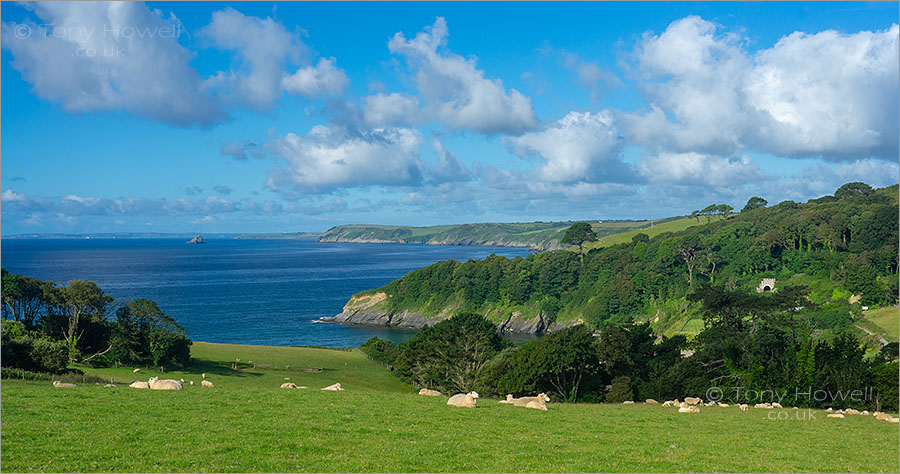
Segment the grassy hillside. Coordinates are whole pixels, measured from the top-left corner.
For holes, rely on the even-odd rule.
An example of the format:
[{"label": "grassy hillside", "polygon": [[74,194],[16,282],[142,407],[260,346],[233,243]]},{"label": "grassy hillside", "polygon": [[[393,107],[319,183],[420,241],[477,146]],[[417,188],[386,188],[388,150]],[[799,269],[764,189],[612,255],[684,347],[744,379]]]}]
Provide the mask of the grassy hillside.
[{"label": "grassy hillside", "polygon": [[879,335],[889,342],[898,342],[900,339],[900,311],[897,306],[886,307],[863,312],[863,319],[857,322],[859,325],[872,332]]},{"label": "grassy hillside", "polygon": [[236,239],[318,239],[322,234],[321,232],[294,232],[292,233],[288,232],[286,233],[259,233],[243,234],[235,236]]},{"label": "grassy hillside", "polygon": [[[741,412],[736,408],[703,408],[700,414],[683,414],[655,405],[550,404],[548,412],[515,408],[484,399],[475,410],[447,406],[445,397],[420,397],[382,368],[356,353],[308,348],[274,348],[195,343],[194,354],[202,361],[195,369],[165,375],[199,380],[198,371],[206,371],[216,388],[189,387],[177,393],[83,384],[74,389],[54,389],[49,382],[3,381],[2,463],[5,472],[161,472],[637,472],[643,471],[898,472],[898,427],[866,415],[826,420],[824,412],[799,410]],[[311,390],[280,390],[283,364],[298,368],[314,366],[326,369],[319,373],[289,372],[294,382],[310,385]],[[231,370],[233,358],[274,364],[278,370]],[[127,381],[133,378],[129,368],[95,370]],[[323,392],[316,388],[341,380],[345,392]]]},{"label": "grassy hillside", "polygon": [[598,241],[585,246],[586,249],[600,248],[612,246],[617,244],[630,243],[635,235],[642,233],[652,237],[659,235],[666,232],[679,232],[691,227],[706,224],[705,218],[699,223],[697,219],[690,217],[683,218],[674,218],[670,220],[663,220],[650,222],[645,226],[641,228],[603,236],[599,236]]},{"label": "grassy hillside", "polygon": [[[560,249],[559,241],[573,222],[534,222],[532,223],[486,223],[421,227],[370,225],[344,225],[331,228],[317,239],[323,242],[336,242],[413,243],[439,245],[487,245],[525,247],[540,249]],[[637,221],[614,221],[592,222],[592,228],[600,237],[657,226],[678,218]]]}]

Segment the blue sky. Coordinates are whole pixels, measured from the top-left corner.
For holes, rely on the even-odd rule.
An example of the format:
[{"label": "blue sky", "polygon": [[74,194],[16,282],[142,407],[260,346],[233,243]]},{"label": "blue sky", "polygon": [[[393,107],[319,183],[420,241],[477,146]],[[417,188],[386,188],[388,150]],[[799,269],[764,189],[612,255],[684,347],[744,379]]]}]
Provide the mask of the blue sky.
[{"label": "blue sky", "polygon": [[898,181],[898,3],[279,3],[153,2],[120,4],[94,3],[2,3],[2,232],[264,232],[322,230],[341,223],[428,224],[494,221],[643,218],[685,214],[715,201],[741,208],[750,196],[801,201],[827,194],[845,182],[862,181],[881,187]]}]

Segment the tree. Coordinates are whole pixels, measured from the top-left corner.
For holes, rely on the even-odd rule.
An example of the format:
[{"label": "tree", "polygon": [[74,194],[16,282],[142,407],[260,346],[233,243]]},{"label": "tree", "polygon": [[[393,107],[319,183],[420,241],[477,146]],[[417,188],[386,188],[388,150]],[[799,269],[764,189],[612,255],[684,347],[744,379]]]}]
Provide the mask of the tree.
[{"label": "tree", "polygon": [[588,242],[593,242],[597,240],[597,236],[588,222],[575,222],[566,232],[561,242],[562,244],[577,245],[579,248],[579,254],[583,259],[584,253],[583,245]]},{"label": "tree", "polygon": [[744,207],[741,212],[747,212],[751,211],[755,209],[762,208],[766,207],[768,205],[768,201],[758,196],[755,196],[750,198]]},{"label": "tree", "polygon": [[460,313],[448,319],[440,322],[433,326],[421,328],[414,338],[399,345],[400,352],[395,363],[395,370],[401,375],[420,387],[435,388],[447,392],[465,392],[472,389],[477,373],[483,365],[509,344],[498,333],[495,325],[483,316],[475,313]]},{"label": "tree", "polygon": [[66,318],[66,323],[64,338],[68,345],[70,353],[70,359],[74,361],[77,356],[77,345],[84,332],[82,325],[83,320],[89,317],[100,320],[104,319],[109,306],[114,299],[102,291],[97,284],[91,281],[75,280],[69,282],[68,286],[58,287],[51,287],[49,298],[52,303]]},{"label": "tree", "polygon": [[733,207],[729,205],[725,204],[720,204],[716,206],[716,212],[723,216],[723,217],[727,217],[733,211]]},{"label": "tree", "polygon": [[631,379],[627,376],[620,376],[613,379],[609,390],[605,397],[605,401],[609,403],[620,403],[626,401],[633,400],[634,398],[633,392],[631,386]]},{"label": "tree", "polygon": [[834,195],[838,200],[850,199],[869,196],[875,191],[867,184],[860,182],[852,182],[845,184],[836,190]]},{"label": "tree", "polygon": [[21,275],[9,273],[4,267],[2,271],[2,292],[3,310],[7,317],[11,315],[14,320],[23,322],[29,328],[33,326],[44,305],[42,286],[42,281]]},{"label": "tree", "polygon": [[142,340],[147,344],[146,353],[156,366],[165,365],[184,365],[189,362],[191,341],[186,338],[184,330],[175,320],[164,313],[154,301],[147,299],[137,299],[127,304],[130,312],[135,318],[143,334]]}]

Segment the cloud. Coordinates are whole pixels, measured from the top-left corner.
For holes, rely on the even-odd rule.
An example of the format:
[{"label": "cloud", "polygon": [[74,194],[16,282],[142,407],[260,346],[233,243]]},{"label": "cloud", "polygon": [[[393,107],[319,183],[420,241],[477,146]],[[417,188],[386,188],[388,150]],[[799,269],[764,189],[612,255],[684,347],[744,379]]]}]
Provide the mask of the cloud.
[{"label": "cloud", "polygon": [[394,128],[359,130],[337,125],[317,125],[305,137],[291,133],[268,144],[271,152],[278,156],[280,165],[271,171],[267,184],[270,189],[281,191],[292,190],[300,192],[328,192],[337,188],[374,185],[413,185],[421,182],[421,164],[419,158],[420,133],[414,129]]},{"label": "cloud", "polygon": [[433,147],[438,160],[435,166],[429,170],[429,181],[434,184],[438,184],[452,182],[461,182],[471,180],[471,175],[457,156],[451,152],[438,140],[434,138],[433,143]]},{"label": "cloud", "polygon": [[201,215],[236,212],[240,209],[236,202],[216,196],[198,200],[178,199],[120,198],[116,199],[102,198],[70,194],[61,198],[31,197],[6,189],[2,195],[4,215],[16,215],[43,216],[62,215],[75,217],[84,216],[101,216],[156,215],[170,216],[187,215]]},{"label": "cloud", "polygon": [[781,39],[772,48],[762,49],[750,56],[745,50],[746,38],[732,33],[719,33],[719,26],[694,15],[674,22],[660,35],[645,34],[635,51],[638,77],[651,105],[646,111],[623,115],[623,127],[632,142],[652,149],[681,153],[690,152],[728,156],[745,149],[791,157],[821,157],[828,160],[843,161],[872,156],[896,161],[900,123],[895,107],[885,105],[899,102],[898,25],[882,31],[842,34],[831,30],[812,35],[796,32]]},{"label": "cloud", "polygon": [[512,152],[523,157],[538,155],[545,161],[537,170],[537,176],[540,180],[553,183],[598,182],[633,182],[636,176],[631,167],[622,161],[622,147],[624,143],[616,128],[612,113],[605,110],[597,113],[583,112],[571,112],[559,120],[546,126],[541,130],[503,139],[505,146]]},{"label": "cloud", "polygon": [[329,95],[340,95],[350,82],[344,71],[335,67],[336,58],[320,58],[316,66],[309,66],[298,69],[293,75],[284,75],[281,85],[288,93],[309,97],[315,97]]},{"label": "cloud", "polygon": [[204,88],[214,93],[223,101],[232,105],[242,104],[259,111],[269,110],[281,96],[284,69],[287,64],[297,62],[306,50],[305,46],[296,35],[288,32],[284,25],[270,18],[261,18],[245,15],[230,7],[213,13],[211,22],[199,32],[200,36],[208,39],[213,45],[222,50],[234,52],[236,56],[232,69],[227,72],[222,71],[204,81]]},{"label": "cloud", "polygon": [[466,59],[447,50],[448,29],[444,17],[438,17],[432,25],[409,40],[400,31],[388,42],[390,52],[403,56],[406,60],[409,68],[413,72],[416,86],[423,98],[426,112],[449,128],[456,130],[470,130],[485,134],[506,133],[517,134],[536,127],[539,123],[529,99],[515,89],[505,90],[501,80],[485,77],[485,72],[477,68],[475,58]]},{"label": "cloud", "polygon": [[420,108],[419,100],[415,97],[404,94],[396,93],[385,94],[381,93],[362,98],[363,120],[366,126],[375,127],[398,125],[415,125],[425,121],[424,113]]},{"label": "cloud", "polygon": [[[605,90],[623,85],[622,81],[613,73],[606,71],[597,64],[593,62],[587,61],[578,55],[564,50],[560,50],[559,54],[566,68],[572,70],[576,75],[574,82],[589,92],[592,102],[597,103],[602,97]],[[549,52],[553,50],[545,49]]]},{"label": "cloud", "polygon": [[239,144],[239,143],[228,141],[221,146],[220,151],[223,155],[227,156],[239,161],[244,161],[250,156],[257,158],[262,158],[265,156],[261,147],[255,143],[248,141],[244,141]]},{"label": "cloud", "polygon": [[17,202],[21,202],[26,200],[26,195],[18,193],[10,189],[5,189],[2,194],[2,202],[7,203]]},{"label": "cloud", "polygon": [[202,194],[204,192],[203,188],[201,188],[197,186],[191,186],[189,187],[185,187],[184,190],[185,194],[186,194],[190,196]]},{"label": "cloud", "polygon": [[684,185],[695,185],[717,187],[734,186],[774,179],[775,177],[764,172],[760,168],[750,157],[746,156],[728,158],[691,152],[685,153],[661,153],[655,156],[645,158],[639,166],[639,172],[648,180],[654,182],[663,182]]},{"label": "cloud", "polygon": [[181,22],[173,14],[167,18],[158,10],[151,10],[143,3],[121,2],[60,2],[27,4],[41,22],[2,23],[2,43],[12,54],[11,64],[31,86],[33,92],[44,100],[59,103],[69,112],[125,111],[139,116],[180,126],[214,123],[224,118],[224,114],[213,100],[201,92],[201,78],[189,65],[192,54],[177,42],[182,29]]},{"label": "cloud", "polygon": [[231,194],[233,191],[233,189],[227,186],[221,185],[217,185],[213,187],[214,191],[220,194],[225,195]]}]

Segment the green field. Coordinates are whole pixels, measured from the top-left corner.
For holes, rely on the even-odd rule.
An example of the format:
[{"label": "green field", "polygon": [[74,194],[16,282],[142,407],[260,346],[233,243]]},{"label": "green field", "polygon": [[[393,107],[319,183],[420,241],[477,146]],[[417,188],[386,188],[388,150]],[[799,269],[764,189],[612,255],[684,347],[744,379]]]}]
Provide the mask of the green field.
[{"label": "green field", "polygon": [[[217,385],[212,389],[195,386],[176,393],[84,384],[74,389],[54,389],[49,382],[2,381],[2,466],[4,471],[70,471],[277,472],[304,471],[339,472],[428,472],[767,471],[898,471],[898,426],[866,416],[826,419],[823,412],[799,410],[741,412],[736,408],[704,408],[700,414],[683,414],[655,405],[550,404],[548,412],[510,407],[483,398],[475,410],[447,406],[444,397],[423,397],[359,353],[309,348],[276,348],[195,343],[192,353],[200,362],[191,370],[163,375],[199,381],[202,371]],[[86,372],[128,381],[135,377],[130,368],[90,370]],[[246,367],[250,361],[274,365],[272,369],[231,369],[235,357]],[[286,376],[310,390],[284,390],[277,388]],[[340,380],[345,392],[325,392],[317,389]],[[152,373],[143,369],[139,375],[144,381]],[[320,373],[303,372],[309,368],[322,368]]]},{"label": "green field", "polygon": [[860,321],[861,325],[870,331],[880,335],[890,342],[897,342],[900,337],[900,311],[897,306],[892,306],[863,312],[863,320]]},{"label": "green field", "polygon": [[607,247],[622,243],[630,243],[635,235],[642,233],[652,237],[667,232],[676,232],[681,231],[693,226],[705,224],[705,218],[701,218],[702,222],[698,222],[696,218],[689,217],[684,218],[668,219],[653,221],[647,221],[643,227],[605,236],[601,236],[596,242],[585,246],[587,249]]}]

